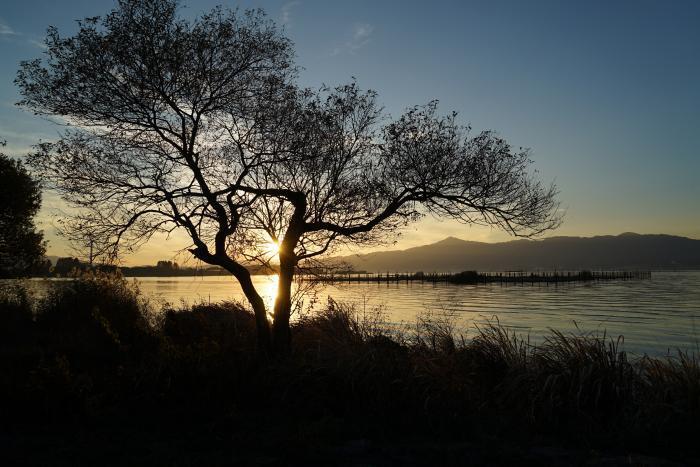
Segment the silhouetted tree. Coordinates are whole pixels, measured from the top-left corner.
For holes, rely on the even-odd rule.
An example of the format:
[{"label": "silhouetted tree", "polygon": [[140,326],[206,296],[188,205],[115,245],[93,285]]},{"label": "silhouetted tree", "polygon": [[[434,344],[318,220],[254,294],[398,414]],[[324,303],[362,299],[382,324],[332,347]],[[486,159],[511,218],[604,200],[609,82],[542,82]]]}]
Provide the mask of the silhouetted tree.
[{"label": "silhouetted tree", "polygon": [[[259,11],[240,13],[219,8],[189,23],[177,18],[175,0],[123,0],[106,18],[84,20],[77,35],[63,39],[54,28],[48,30],[46,59],[23,63],[16,79],[24,98],[21,104],[41,114],[58,115],[76,126],[55,143],[41,145],[32,162],[67,200],[83,210],[73,220],[73,231],[98,239],[97,253],[108,256],[143,244],[156,233],[184,229],[192,240],[191,254],[205,263],[221,266],[236,277],[256,314],[260,348],[288,352],[290,344],[291,285],[296,271],[306,263],[340,245],[384,242],[397,228],[428,213],[469,223],[478,222],[499,226],[517,235],[532,235],[558,225],[554,186],[544,187],[530,176],[527,152],[514,150],[490,131],[474,135],[456,122],[456,115],[438,116],[436,103],[410,109],[394,122],[383,116],[373,92],[362,92],[353,84],[316,92],[296,88],[291,45]],[[269,264],[272,249],[265,247],[272,241],[279,245],[279,286],[271,334],[264,302],[252,283],[248,266],[253,261]]]},{"label": "silhouetted tree", "polygon": [[56,264],[53,269],[54,274],[61,276],[68,276],[83,270],[87,269],[87,265],[81,262],[78,258],[68,257],[62,257],[58,258]]},{"label": "silhouetted tree", "polygon": [[179,266],[178,263],[167,260],[159,260],[157,263],[156,267],[159,269],[170,271],[175,271],[179,270]]},{"label": "silhouetted tree", "polygon": [[[20,161],[14,160],[0,152],[0,277],[14,277],[23,276],[36,272],[42,272],[45,268],[45,246],[42,232],[37,232],[34,223],[34,217],[41,206],[41,190],[38,181],[32,178]],[[5,142],[0,142],[0,147],[4,146]]]}]

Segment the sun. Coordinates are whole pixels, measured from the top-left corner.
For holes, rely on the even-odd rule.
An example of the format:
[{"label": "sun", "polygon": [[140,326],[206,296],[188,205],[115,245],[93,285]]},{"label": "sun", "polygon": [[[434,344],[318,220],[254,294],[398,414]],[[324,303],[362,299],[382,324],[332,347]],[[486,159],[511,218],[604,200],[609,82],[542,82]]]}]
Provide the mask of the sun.
[{"label": "sun", "polygon": [[278,256],[279,251],[279,247],[278,243],[273,241],[268,241],[264,246],[264,250],[266,254],[271,256],[274,257]]}]

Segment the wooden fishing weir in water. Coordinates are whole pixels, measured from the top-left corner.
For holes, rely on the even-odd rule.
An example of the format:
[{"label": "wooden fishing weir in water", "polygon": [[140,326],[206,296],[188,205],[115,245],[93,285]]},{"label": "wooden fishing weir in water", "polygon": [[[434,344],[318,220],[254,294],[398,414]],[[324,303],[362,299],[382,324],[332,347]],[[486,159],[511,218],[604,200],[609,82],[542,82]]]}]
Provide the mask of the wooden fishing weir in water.
[{"label": "wooden fishing weir in water", "polygon": [[583,271],[559,271],[537,272],[516,271],[490,272],[465,271],[460,273],[374,273],[352,272],[324,274],[319,274],[308,278],[308,280],[323,282],[389,283],[411,282],[464,284],[497,283],[505,284],[512,283],[553,284],[569,282],[580,282],[649,279],[652,271],[633,271],[611,270],[591,271],[585,270]]}]

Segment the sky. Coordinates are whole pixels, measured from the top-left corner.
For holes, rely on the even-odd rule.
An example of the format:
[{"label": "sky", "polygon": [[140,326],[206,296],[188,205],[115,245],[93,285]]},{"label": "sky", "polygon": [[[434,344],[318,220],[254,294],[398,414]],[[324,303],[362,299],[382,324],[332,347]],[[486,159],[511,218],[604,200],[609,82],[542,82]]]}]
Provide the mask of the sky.
[{"label": "sky", "polygon": [[[376,90],[387,112],[397,117],[408,107],[439,99],[441,112],[458,111],[460,120],[477,130],[494,129],[515,147],[529,147],[540,179],[557,183],[565,214],[563,226],[547,235],[605,235],[626,232],[676,234],[700,239],[700,1],[436,1],[253,1],[190,1],[182,8],[182,15],[190,18],[217,5],[262,8],[282,26],[295,45],[301,85],[314,87],[346,83],[354,77],[361,87]],[[3,0],[0,18],[0,138],[8,141],[4,153],[22,158],[36,142],[56,139],[60,128],[13,105],[20,99],[13,82],[20,60],[40,57],[46,28],[53,24],[64,35],[76,31],[76,19],[105,14],[115,5],[112,0]],[[509,240],[509,236],[501,231],[428,218],[403,230],[394,248],[405,248],[437,241],[447,236],[489,242]],[[46,192],[39,222],[49,241],[49,255],[66,255],[66,244],[54,234],[55,217],[64,209],[61,200]],[[178,236],[168,241],[159,238],[123,261],[127,264],[146,264],[173,257],[184,245]]]}]

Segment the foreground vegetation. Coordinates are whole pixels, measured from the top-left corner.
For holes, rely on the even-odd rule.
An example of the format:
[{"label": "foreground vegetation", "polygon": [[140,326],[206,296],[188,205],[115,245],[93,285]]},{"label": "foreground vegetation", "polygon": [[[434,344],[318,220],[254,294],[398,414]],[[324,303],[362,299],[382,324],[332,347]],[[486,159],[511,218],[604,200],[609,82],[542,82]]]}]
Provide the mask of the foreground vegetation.
[{"label": "foreground vegetation", "polygon": [[[294,326],[293,355],[282,360],[261,360],[255,350],[255,316],[235,303],[206,304],[155,311],[132,284],[119,277],[96,274],[56,288],[43,298],[33,300],[21,286],[3,291],[0,307],[0,412],[3,455],[19,464],[30,451],[38,462],[74,464],[79,460],[102,465],[136,460],[175,465],[220,464],[234,460],[270,465],[289,464],[291,459],[322,463],[351,459],[385,465],[430,462],[492,462],[495,455],[503,462],[535,455],[534,463],[576,462],[630,453],[687,461],[699,458],[696,436],[700,427],[700,361],[683,353],[663,359],[641,358],[630,362],[616,341],[603,336],[566,334],[554,331],[537,347],[497,325],[477,329],[470,339],[456,338],[449,321],[425,317],[409,328],[387,330],[378,311],[364,312],[331,301],[322,313],[301,317]],[[550,446],[533,454],[528,446]]]}]

